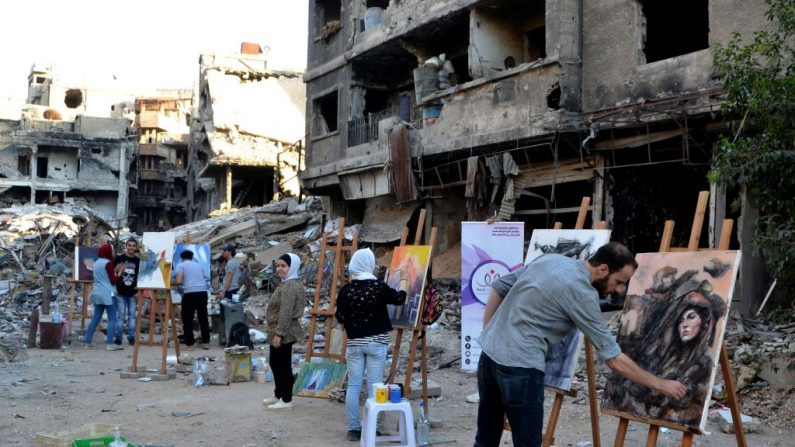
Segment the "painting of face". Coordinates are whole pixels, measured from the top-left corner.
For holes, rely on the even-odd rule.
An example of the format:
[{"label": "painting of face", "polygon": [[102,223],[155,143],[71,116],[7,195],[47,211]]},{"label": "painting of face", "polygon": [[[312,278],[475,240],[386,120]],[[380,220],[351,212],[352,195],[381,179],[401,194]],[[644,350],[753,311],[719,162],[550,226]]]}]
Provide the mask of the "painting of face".
[{"label": "painting of face", "polygon": [[603,412],[621,417],[638,418],[654,424],[680,430],[703,431],[709,399],[709,391],[714,381],[718,357],[726,322],[726,315],[734,288],[740,256],[738,251],[701,251],[697,252],[651,253],[637,254],[638,268],[629,284],[624,308],[619,321],[618,342],[623,352],[643,368],[656,376],[679,381],[687,387],[685,398],[676,400],[614,374],[609,375],[602,401]]},{"label": "painting of face", "polygon": [[93,282],[94,278],[93,273],[94,264],[98,257],[98,247],[78,246],[75,251],[74,272],[74,280],[76,281]]},{"label": "painting of face", "polygon": [[701,326],[701,318],[697,312],[693,309],[689,309],[680,317],[678,327],[680,339],[683,342],[689,342],[699,333]]}]

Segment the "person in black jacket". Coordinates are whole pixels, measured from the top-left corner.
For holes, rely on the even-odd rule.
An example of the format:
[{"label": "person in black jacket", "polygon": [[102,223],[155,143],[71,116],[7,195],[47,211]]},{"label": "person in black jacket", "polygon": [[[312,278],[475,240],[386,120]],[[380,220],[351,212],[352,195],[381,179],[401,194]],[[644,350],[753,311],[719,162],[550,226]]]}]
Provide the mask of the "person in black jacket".
[{"label": "person in black jacket", "polygon": [[402,305],[406,299],[407,279],[401,274],[400,291],[396,291],[377,279],[373,274],[375,267],[375,259],[371,249],[360,249],[353,254],[349,267],[352,281],[341,289],[337,298],[336,318],[344,326],[348,340],[346,354],[348,369],[348,383],[346,395],[346,410],[348,421],[347,440],[352,441],[359,441],[361,436],[361,427],[359,399],[363,380],[366,374],[368,385],[368,397],[374,397],[373,384],[382,382],[387,354],[387,348],[392,327],[387,311],[387,304]]}]

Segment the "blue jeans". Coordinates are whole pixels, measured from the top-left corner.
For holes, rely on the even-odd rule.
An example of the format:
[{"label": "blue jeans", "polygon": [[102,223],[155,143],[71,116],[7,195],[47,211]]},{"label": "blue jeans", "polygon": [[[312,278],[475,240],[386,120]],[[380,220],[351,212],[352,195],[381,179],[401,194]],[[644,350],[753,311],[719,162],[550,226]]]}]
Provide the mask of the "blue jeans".
[{"label": "blue jeans", "polygon": [[107,312],[108,326],[106,342],[109,345],[113,343],[113,339],[116,323],[116,308],[115,304],[110,305],[96,304],[95,303],[94,308],[93,316],[85,334],[84,343],[91,345],[94,333],[101,320],[103,312]]},{"label": "blue jeans", "polygon": [[124,325],[125,317],[127,318],[128,330],[128,339],[134,339],[136,330],[136,312],[137,308],[136,295],[127,297],[125,296],[117,296],[115,299],[117,318],[116,319],[116,325],[114,334],[115,338],[121,338],[124,331]]},{"label": "blue jeans", "polygon": [[387,354],[387,345],[380,343],[368,343],[367,345],[351,346],[346,347],[346,356],[348,367],[348,383],[345,401],[348,424],[348,430],[361,430],[360,411],[360,396],[363,380],[366,374],[368,386],[368,399],[374,396],[373,384],[382,382]]},{"label": "blue jeans", "polygon": [[511,427],[513,446],[541,447],[542,441],[544,387],[544,373],[536,369],[504,366],[495,362],[484,353],[481,353],[477,373],[478,379],[479,403],[475,447],[497,447],[500,443],[503,430],[504,418],[506,414]]}]

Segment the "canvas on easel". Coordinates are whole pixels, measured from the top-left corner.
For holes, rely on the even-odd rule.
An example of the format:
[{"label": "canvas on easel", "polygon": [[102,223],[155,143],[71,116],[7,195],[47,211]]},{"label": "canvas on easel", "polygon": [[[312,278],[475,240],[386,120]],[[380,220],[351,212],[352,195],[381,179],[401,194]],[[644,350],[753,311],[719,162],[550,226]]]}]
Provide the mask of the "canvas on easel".
[{"label": "canvas on easel", "polygon": [[140,289],[168,289],[170,286],[173,255],[175,244],[175,233],[171,232],[144,232],[142,242],[144,252],[144,256],[140,263],[137,287]]},{"label": "canvas on easel", "polygon": [[206,243],[177,243],[174,249],[171,271],[172,271],[172,277],[174,271],[181,261],[180,254],[187,249],[193,253],[193,261],[197,262],[202,267],[202,271],[206,280],[209,282],[211,275],[211,260],[210,245]]},{"label": "canvas on easel", "polygon": [[680,426],[700,433],[704,429],[711,388],[714,381],[726,323],[726,318],[737,275],[740,258],[739,251],[697,251],[638,254],[636,258],[639,266],[629,285],[619,328],[618,341],[623,351],[640,366],[656,376],[680,381],[688,387],[686,398],[676,401],[612,373],[608,379],[602,403],[603,412],[621,417],[632,416],[663,426]]},{"label": "canvas on easel", "polygon": [[85,282],[93,282],[94,278],[93,273],[94,264],[98,258],[98,247],[88,246],[78,246],[75,250],[75,256],[73,272],[73,277],[74,281]]},{"label": "canvas on easel", "polygon": [[395,248],[386,283],[392,288],[398,291],[401,275],[407,275],[408,281],[407,299],[404,305],[400,306],[388,305],[388,313],[393,327],[402,327],[413,328],[417,325],[430,262],[431,252],[431,246],[412,245],[414,246],[403,245]]},{"label": "canvas on easel", "polygon": [[[610,240],[611,230],[599,229],[535,229],[532,234],[525,260],[525,265],[543,255],[551,253],[560,254],[575,259],[585,261]],[[571,391],[571,383],[577,364],[577,357],[583,338],[582,333],[575,328],[557,344],[549,348],[546,355],[546,363],[544,381],[545,386],[567,391]]]}]

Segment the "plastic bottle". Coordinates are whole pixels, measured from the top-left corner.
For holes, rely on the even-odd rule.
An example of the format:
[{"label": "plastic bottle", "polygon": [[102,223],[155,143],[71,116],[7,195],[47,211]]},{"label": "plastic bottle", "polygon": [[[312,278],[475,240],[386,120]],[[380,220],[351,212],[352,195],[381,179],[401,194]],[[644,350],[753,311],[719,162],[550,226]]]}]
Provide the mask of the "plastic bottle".
[{"label": "plastic bottle", "polygon": [[424,402],[420,400],[419,413],[416,431],[417,445],[421,447],[430,446],[430,422],[424,410]]},{"label": "plastic bottle", "polygon": [[120,427],[116,426],[112,431],[113,441],[109,445],[109,447],[128,447],[128,443],[123,440],[121,433]]}]

